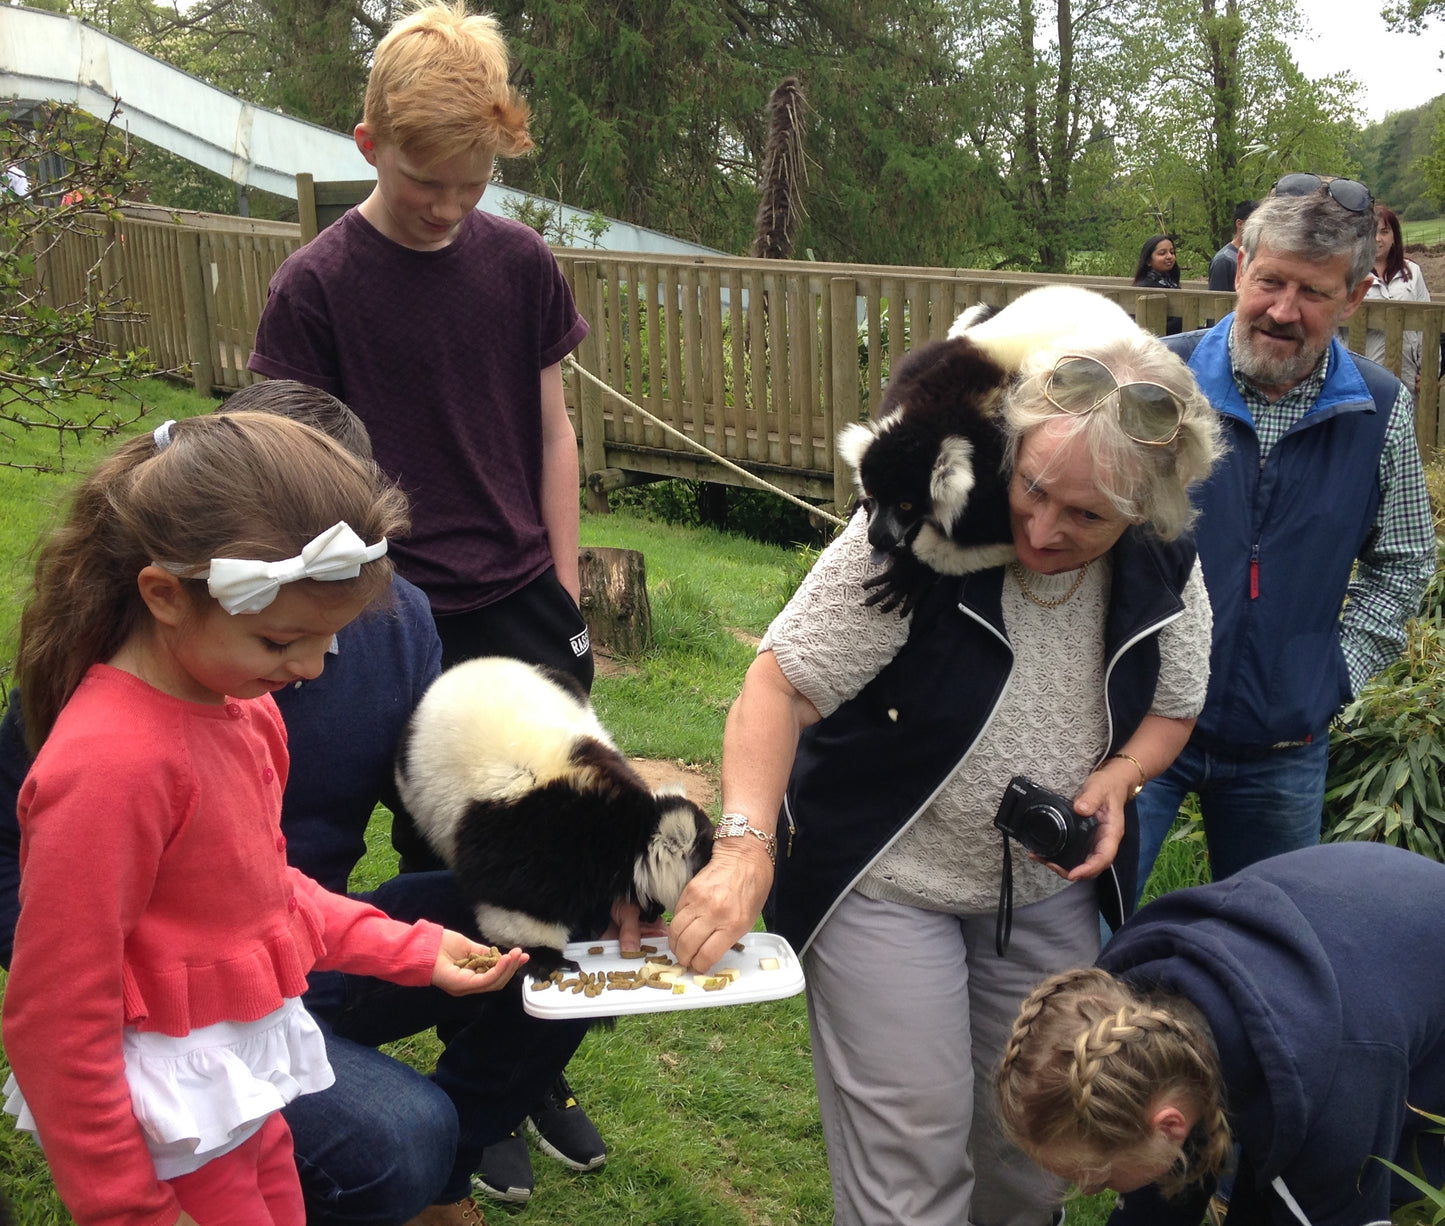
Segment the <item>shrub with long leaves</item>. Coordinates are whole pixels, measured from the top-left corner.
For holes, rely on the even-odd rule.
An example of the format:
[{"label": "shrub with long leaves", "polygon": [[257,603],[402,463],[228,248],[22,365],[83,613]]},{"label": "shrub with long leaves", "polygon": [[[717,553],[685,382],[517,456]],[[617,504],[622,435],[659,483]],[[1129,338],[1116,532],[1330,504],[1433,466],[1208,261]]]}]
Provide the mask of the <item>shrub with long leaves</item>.
[{"label": "shrub with long leaves", "polygon": [[[1416,1172],[1411,1172],[1382,1157],[1375,1156],[1377,1160],[1421,1193],[1421,1199],[1400,1209],[1395,1216],[1395,1221],[1429,1221],[1432,1226],[1441,1226],[1445,1221],[1445,1188],[1437,1188]],[[1432,1122],[1436,1127],[1425,1129],[1427,1133],[1445,1134],[1445,1118],[1424,1110],[1410,1106],[1412,1112]]]},{"label": "shrub with long leaves", "polygon": [[[1357,698],[1345,708],[1332,731],[1324,814],[1325,841],[1376,841],[1403,847],[1445,862],[1445,675],[1445,547],[1442,543],[1439,566],[1423,600],[1420,615],[1409,624],[1405,653],[1363,688]],[[1439,529],[1445,516],[1445,464],[1435,464],[1429,478]]]}]

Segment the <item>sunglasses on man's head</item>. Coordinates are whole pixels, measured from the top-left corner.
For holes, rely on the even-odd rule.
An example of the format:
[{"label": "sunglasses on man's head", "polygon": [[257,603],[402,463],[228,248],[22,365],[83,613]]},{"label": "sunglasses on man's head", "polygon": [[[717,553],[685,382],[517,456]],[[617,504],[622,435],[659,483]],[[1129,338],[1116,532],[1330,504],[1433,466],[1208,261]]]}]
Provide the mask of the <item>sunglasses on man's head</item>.
[{"label": "sunglasses on man's head", "polygon": [[1184,410],[1183,402],[1174,392],[1160,384],[1146,381],[1119,383],[1107,366],[1095,359],[1079,355],[1064,355],[1056,363],[1044,383],[1043,394],[1050,403],[1063,412],[1080,416],[1093,412],[1117,394],[1120,427],[1130,439],[1148,445],[1163,445],[1172,442],[1180,432]]},{"label": "sunglasses on man's head", "polygon": [[1363,183],[1347,178],[1326,178],[1310,173],[1294,173],[1281,177],[1270,191],[1272,195],[1290,197],[1307,197],[1324,190],[1334,202],[1350,212],[1363,213],[1373,205],[1373,198],[1370,191]]}]

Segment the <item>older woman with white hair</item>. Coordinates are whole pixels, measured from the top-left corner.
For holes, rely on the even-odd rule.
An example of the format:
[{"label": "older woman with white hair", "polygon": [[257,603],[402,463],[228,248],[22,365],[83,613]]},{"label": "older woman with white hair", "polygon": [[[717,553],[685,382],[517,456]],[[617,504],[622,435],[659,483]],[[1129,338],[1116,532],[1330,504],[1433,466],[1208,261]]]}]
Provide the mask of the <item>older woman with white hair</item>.
[{"label": "older woman with white hair", "polygon": [[[1183,535],[1193,518],[1188,489],[1206,476],[1220,447],[1217,420],[1183,363],[1122,317],[1115,336],[1032,353],[1005,400],[1014,564],[936,580],[906,616],[863,603],[865,582],[878,574],[860,514],[828,548],[768,632],[726,722],[722,771],[724,816],[712,860],[682,895],[671,925],[672,948],[683,962],[704,969],[755,923],[769,897],[768,922],[804,953],[815,1069],[838,1223],[908,1222],[914,1226],[1044,1226],[1055,1218],[1064,1189],[1003,1138],[989,1088],[1019,1004],[1039,980],[1098,953],[1100,897],[1118,919],[1133,883],[1113,879],[1131,866],[1132,795],[1179,752],[1205,699],[1211,627],[1210,607],[1192,546]],[[1021,855],[1012,865],[994,820],[1016,775],[1073,800],[1071,817],[1092,819],[1085,858],[1069,870]]]}]

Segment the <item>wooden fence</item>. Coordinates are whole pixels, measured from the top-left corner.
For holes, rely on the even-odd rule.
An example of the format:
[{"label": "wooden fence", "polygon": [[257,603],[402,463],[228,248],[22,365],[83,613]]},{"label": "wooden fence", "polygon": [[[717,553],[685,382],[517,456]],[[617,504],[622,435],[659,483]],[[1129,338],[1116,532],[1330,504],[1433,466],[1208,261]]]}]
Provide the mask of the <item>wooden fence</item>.
[{"label": "wooden fence", "polygon": [[186,374],[200,391],[232,392],[256,380],[246,369],[269,280],[282,261],[300,245],[298,225],[129,205],[120,219],[92,215],[89,234],[68,233],[41,263],[38,272],[43,293],[56,304],[88,301],[97,285],[115,285],[145,317],[137,323],[113,326],[110,341],[131,348],[145,348],[159,369]]},{"label": "wooden fence", "polygon": [[[1172,316],[1186,329],[1210,324],[1232,309],[1233,297],[1190,285],[1176,291],[1137,290],[1124,278],[1067,278],[1046,275],[724,258],[684,258],[563,249],[556,256],[592,329],[576,356],[583,367],[673,430],[796,496],[841,507],[849,495],[849,474],[834,462],[837,429],[877,404],[893,354],[945,334],[959,311],[980,301],[1002,306],[1037,285],[1054,280],[1082,284],[1116,300],[1147,329],[1161,335]],[[281,261],[301,244],[298,225],[129,206],[121,219],[96,218],[91,236],[67,236],[39,270],[45,291],[56,302],[82,301],[96,281],[118,284],[145,316],[142,322],[116,327],[115,342],[148,350],[159,367],[188,373],[198,390],[231,392],[255,381],[246,368],[268,282]],[[680,476],[741,485],[735,476],[625,403],[578,378],[567,379],[568,408],[578,433],[589,504],[605,510],[607,490],[643,481]],[[1385,330],[1387,364],[1398,371],[1403,333],[1411,329],[1426,333],[1416,424],[1422,450],[1445,449],[1438,338],[1445,329],[1445,305],[1371,302],[1349,323],[1349,343],[1361,350],[1367,327]]]}]

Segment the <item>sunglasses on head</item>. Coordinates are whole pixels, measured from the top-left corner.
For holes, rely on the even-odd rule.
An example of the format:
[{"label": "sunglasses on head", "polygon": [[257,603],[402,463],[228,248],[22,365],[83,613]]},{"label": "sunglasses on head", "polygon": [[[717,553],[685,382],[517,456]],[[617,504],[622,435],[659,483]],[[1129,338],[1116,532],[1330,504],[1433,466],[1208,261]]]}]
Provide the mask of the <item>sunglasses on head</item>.
[{"label": "sunglasses on head", "polygon": [[1373,198],[1370,191],[1363,183],[1347,178],[1326,178],[1310,173],[1295,173],[1281,177],[1271,190],[1271,195],[1290,197],[1307,197],[1324,190],[1332,200],[1346,210],[1355,213],[1363,213],[1373,205]]},{"label": "sunglasses on head", "polygon": [[1184,410],[1183,402],[1174,392],[1160,384],[1147,381],[1119,383],[1107,366],[1095,359],[1080,355],[1065,354],[1057,361],[1044,383],[1043,394],[1046,400],[1064,413],[1080,416],[1093,412],[1117,394],[1120,427],[1129,438],[1145,445],[1164,445],[1173,441],[1180,432]]}]

